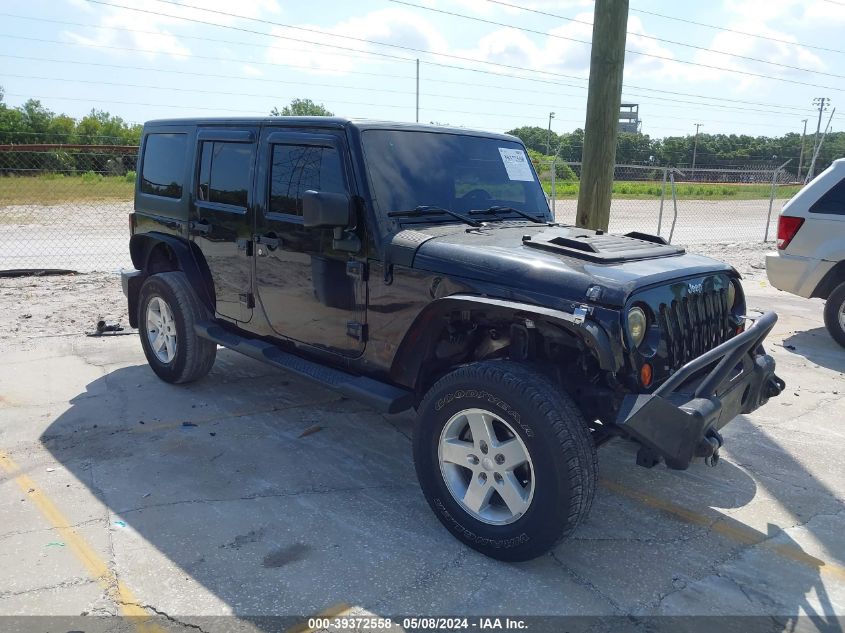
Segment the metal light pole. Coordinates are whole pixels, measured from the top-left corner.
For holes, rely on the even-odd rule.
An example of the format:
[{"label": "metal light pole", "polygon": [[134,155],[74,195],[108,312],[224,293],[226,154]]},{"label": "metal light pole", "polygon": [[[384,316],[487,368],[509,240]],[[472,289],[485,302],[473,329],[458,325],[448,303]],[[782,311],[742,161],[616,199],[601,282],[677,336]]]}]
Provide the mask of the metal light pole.
[{"label": "metal light pole", "polygon": [[808,119],[803,119],[803,129],[801,141],[801,146],[799,158],[799,162],[797,176],[798,181],[802,180],[801,179],[801,174],[803,162],[803,158],[805,143],[806,130]]},{"label": "metal light pole", "polygon": [[694,140],[694,149],[693,153],[692,162],[691,173],[694,174],[696,161],[697,149],[697,141],[699,132],[699,128],[704,124],[697,123],[695,124],[696,130]]},{"label": "metal light pole", "polygon": [[419,94],[420,72],[420,60],[416,58],[416,122],[419,123]]},{"label": "metal light pole", "polygon": [[549,120],[547,138],[547,149],[546,156],[550,156],[550,148],[551,126],[551,121],[555,116],[555,112],[549,112]]}]

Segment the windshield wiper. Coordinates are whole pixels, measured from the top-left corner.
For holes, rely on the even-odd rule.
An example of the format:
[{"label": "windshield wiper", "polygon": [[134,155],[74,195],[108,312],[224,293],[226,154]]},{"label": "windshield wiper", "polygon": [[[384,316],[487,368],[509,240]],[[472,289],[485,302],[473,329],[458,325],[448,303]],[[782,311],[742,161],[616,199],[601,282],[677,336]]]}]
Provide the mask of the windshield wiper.
[{"label": "windshield wiper", "polygon": [[387,214],[390,217],[415,217],[429,215],[439,215],[446,214],[474,227],[480,227],[483,223],[448,209],[432,205],[420,205],[409,211],[394,211]]},{"label": "windshield wiper", "polygon": [[508,206],[492,206],[483,210],[471,210],[469,215],[494,215],[502,213],[507,213],[509,212],[514,213],[536,223],[546,223],[545,219],[534,216],[524,211]]}]

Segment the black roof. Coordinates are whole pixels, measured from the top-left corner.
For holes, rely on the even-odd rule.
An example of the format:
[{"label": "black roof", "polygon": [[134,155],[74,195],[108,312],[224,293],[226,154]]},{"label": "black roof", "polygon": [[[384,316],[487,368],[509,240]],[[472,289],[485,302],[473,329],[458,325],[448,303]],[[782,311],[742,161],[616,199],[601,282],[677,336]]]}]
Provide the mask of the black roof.
[{"label": "black roof", "polygon": [[219,117],[162,119],[147,121],[145,126],[192,125],[261,125],[270,124],[308,127],[345,128],[351,127],[361,131],[369,129],[381,129],[436,132],[481,136],[521,142],[518,138],[510,135],[478,130],[446,126],[424,124],[363,119],[353,119],[341,117],[307,116],[269,116],[265,117]]}]

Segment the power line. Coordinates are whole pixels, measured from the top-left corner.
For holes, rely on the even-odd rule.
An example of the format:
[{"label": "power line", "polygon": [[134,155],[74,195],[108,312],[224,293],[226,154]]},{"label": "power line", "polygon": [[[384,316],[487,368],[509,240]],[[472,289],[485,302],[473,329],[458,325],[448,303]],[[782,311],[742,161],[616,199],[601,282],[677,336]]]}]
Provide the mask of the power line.
[{"label": "power line", "polygon": [[[583,77],[533,69],[506,64],[485,61],[463,56],[435,52],[404,45],[381,42],[345,35],[337,35],[322,30],[249,17],[217,10],[209,9],[193,5],[173,2],[166,0],[156,0],[156,1],[185,8],[190,8],[220,15],[286,28],[347,40],[408,51],[418,54],[432,55],[476,63],[481,63],[509,69],[577,80],[586,81]],[[229,29],[281,39],[295,39],[283,36],[230,25],[223,25],[212,22],[112,3],[104,0],[86,0],[91,3],[127,10],[222,28]],[[361,50],[323,42],[316,42],[304,40],[299,41],[320,46],[325,46],[397,59],[409,60],[410,58],[391,55],[382,52]]]},{"label": "power line", "polygon": [[[88,80],[63,77],[55,77],[15,74],[5,74],[10,77],[50,81],[103,85],[151,90],[185,92],[203,94],[252,97],[274,99],[279,96],[272,94],[261,94],[241,92],[228,92],[224,91],[162,86],[153,84],[140,84],[121,82],[114,82],[99,80]],[[715,123],[777,128],[784,126],[754,121],[707,119],[711,123]],[[333,88],[368,90],[368,88],[330,84],[294,82],[281,81],[281,83]],[[543,108],[558,107],[554,104],[496,100],[500,104]],[[487,101],[479,98],[464,97],[435,93],[421,93],[422,96],[471,101]],[[446,109],[427,107],[423,110],[438,112],[445,112],[468,113],[451,109]],[[689,117],[662,115],[660,118],[687,121]],[[415,91],[385,90],[392,93],[413,95]],[[582,123],[581,119],[555,119],[571,123]],[[338,103],[354,105],[372,105],[355,102],[334,101]],[[404,105],[387,105],[384,107],[408,107]],[[202,75],[209,77],[221,77],[221,75]]]},{"label": "power line", "polygon": [[[95,24],[54,19],[37,16],[29,16],[0,12],[0,16],[43,23],[48,23],[104,30],[119,31],[159,36],[161,31],[140,29],[110,25]],[[219,44],[226,44],[257,48],[266,48],[264,44],[253,43],[190,35],[180,33],[178,38],[183,39],[212,42]],[[368,59],[368,53],[364,52],[355,55],[347,51],[343,56],[364,59]],[[277,49],[299,52],[308,52],[305,48],[279,47]],[[333,55],[342,55],[338,53]]]},{"label": "power line", "polygon": [[[641,91],[675,95],[747,105],[756,105],[803,114],[807,109],[803,107],[773,103],[751,101],[676,91],[658,89],[629,85],[625,90],[628,95],[632,89]],[[580,90],[586,90],[586,86],[581,86],[552,80],[521,76],[481,69],[476,69],[430,61],[425,61],[428,65],[478,73],[548,85],[571,87]],[[147,49],[75,42],[68,42],[0,33],[0,37],[56,44],[133,52],[155,52]],[[258,65],[286,67],[312,71],[313,67],[231,58],[223,58],[191,54],[193,58],[222,62],[234,62]],[[349,70],[349,74],[358,74],[413,79],[409,76],[391,75]],[[383,53],[362,51],[367,54],[387,57],[397,60],[413,62],[413,58],[388,55]],[[450,81],[439,79],[428,79],[426,80],[459,85],[476,85],[485,86],[484,84],[470,84],[464,81]],[[721,103],[702,102],[698,105],[709,107],[726,107]],[[344,50],[355,50],[324,43],[314,43],[319,45]],[[487,85],[486,87],[509,90],[521,90]],[[286,38],[296,41],[308,41],[294,38]],[[270,34],[256,32],[262,35],[273,36]],[[36,58],[18,57],[22,59],[38,59]],[[115,66],[119,68],[128,68],[128,66]],[[217,41],[210,38],[202,38],[211,41]],[[665,97],[660,97],[665,100],[672,100]],[[680,100],[674,101],[694,103]]]},{"label": "power line", "polygon": [[[261,114],[254,110],[237,109],[216,107],[214,108],[194,106],[156,103],[144,103],[133,101],[111,100],[96,99],[101,103],[144,106],[149,107],[161,107],[178,109],[197,110],[250,114],[261,116],[268,116],[265,114]],[[528,120],[545,120],[545,117],[534,117],[515,114],[505,114],[493,112],[464,111],[451,109],[425,108],[433,112],[465,114],[476,116],[493,116],[501,118],[518,119],[523,121]],[[50,95],[28,95],[21,93],[5,93],[9,96],[26,97],[37,99],[51,99],[90,102],[92,98],[85,98]],[[331,102],[347,105],[356,105],[372,107],[383,107],[401,109],[412,108],[408,105],[403,105],[366,102],[334,101]],[[229,95],[238,96],[238,93],[228,93]]]},{"label": "power line", "polygon": [[[122,70],[135,70],[159,74],[172,74],[196,77],[289,85],[338,88],[346,90],[355,90],[372,91],[372,87],[321,83],[230,75],[218,73],[205,73],[149,67],[49,58],[40,58],[0,54],[0,58],[4,57],[23,60],[47,62],[53,64],[64,64],[112,68]],[[529,90],[522,88],[509,88],[488,84],[477,84],[448,80],[426,79],[431,82],[491,88],[498,91],[505,90],[523,93],[527,92],[556,97],[563,95],[577,97],[583,96],[569,93]],[[663,100],[674,101],[687,104],[698,105],[708,108],[722,108],[730,111],[755,112],[759,115],[781,117],[790,113],[708,104],[701,104],[691,101],[673,99],[664,97]],[[424,96],[458,100],[475,101],[484,100],[477,97],[464,97],[452,94],[424,93]],[[653,107],[690,110],[688,106],[661,104],[646,104]],[[415,92],[383,88],[378,89],[383,92],[411,95]],[[367,75],[413,79],[408,76],[374,73],[362,73]],[[532,103],[497,100],[497,102],[512,105],[542,105]],[[5,76],[28,79],[39,78],[31,75],[16,75],[9,74]],[[82,81],[63,78],[43,78],[47,80],[70,81]],[[559,107],[559,103],[554,105],[544,103],[541,107]]]},{"label": "power line", "polygon": [[[845,75],[813,70],[805,68],[727,52],[705,47],[629,31],[628,35],[708,52],[793,70],[837,78],[845,79]],[[405,0],[387,0],[393,3],[494,25],[514,29],[547,37],[566,40],[589,45],[591,42],[552,33],[495,21],[478,17],[412,3]],[[528,12],[591,26],[593,23],[545,11],[534,9],[496,0],[486,0],[492,3]],[[627,53],[726,71],[731,72],[746,72],[737,70],[715,66],[648,53],[631,49],[624,49]]]},{"label": "power line", "polygon": [[[320,35],[356,41],[363,43],[411,51],[416,53],[479,63],[516,70],[585,81],[583,77],[533,69],[507,64],[486,61],[458,55],[435,52],[408,46],[359,38],[348,35],[340,35],[317,29],[298,26],[216,10],[168,0],[155,0],[161,3],[199,10],[214,14],[286,28],[315,33]],[[761,74],[686,61],[657,55],[635,52],[635,54],[676,62],[775,81],[785,82],[841,92],[845,90],[838,88]],[[102,0],[88,0],[88,2],[118,8],[209,25],[256,33],[248,29],[227,25],[222,25],[177,15],[163,13],[116,4]],[[561,38],[583,43],[587,42],[575,39],[557,36]],[[282,37],[277,35],[258,32],[260,34],[275,37]],[[454,14],[471,19],[481,19],[459,14]]]},{"label": "power line", "polygon": [[785,39],[762,35],[745,31],[718,26],[684,18],[677,17],[637,8],[630,8],[630,12],[635,12],[702,27],[718,31],[728,32],[794,46],[801,46],[806,48],[841,54],[845,54],[845,50],[838,49],[787,40]]}]

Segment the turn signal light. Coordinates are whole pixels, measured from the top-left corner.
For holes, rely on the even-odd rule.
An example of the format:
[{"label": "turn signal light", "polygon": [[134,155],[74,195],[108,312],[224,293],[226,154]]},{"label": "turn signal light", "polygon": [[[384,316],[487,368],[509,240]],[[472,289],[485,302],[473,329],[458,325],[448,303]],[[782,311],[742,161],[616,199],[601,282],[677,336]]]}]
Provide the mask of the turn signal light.
[{"label": "turn signal light", "polygon": [[804,218],[791,216],[783,216],[779,216],[777,236],[777,248],[780,250],[786,249],[804,222]]},{"label": "turn signal light", "polygon": [[649,363],[645,363],[641,368],[640,373],[640,379],[643,386],[648,387],[651,385],[653,377],[652,367]]}]

